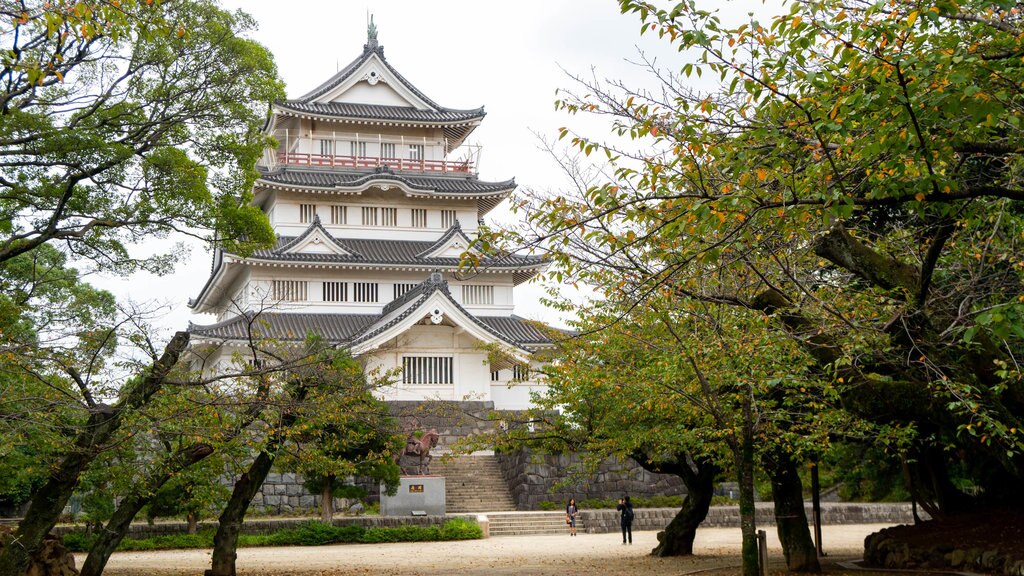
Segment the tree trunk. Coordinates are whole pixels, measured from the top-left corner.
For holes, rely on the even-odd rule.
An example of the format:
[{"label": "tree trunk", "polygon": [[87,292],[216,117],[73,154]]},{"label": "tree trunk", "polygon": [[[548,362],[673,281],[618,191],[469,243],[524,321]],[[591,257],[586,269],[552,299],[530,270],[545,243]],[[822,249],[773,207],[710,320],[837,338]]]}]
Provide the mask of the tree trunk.
[{"label": "tree trunk", "polygon": [[100,576],[104,570],[107,562],[127,533],[133,520],[141,509],[151,500],[153,496],[171,477],[175,473],[203,459],[213,453],[213,447],[207,444],[192,444],[175,452],[145,483],[139,490],[122,499],[120,503],[105,527],[97,531],[97,537],[90,549],[81,569],[80,576]]},{"label": "tree trunk", "polygon": [[198,530],[198,515],[194,512],[189,512],[186,517],[187,525],[187,534],[196,534]]},{"label": "tree trunk", "polygon": [[237,543],[244,517],[253,498],[271,470],[273,459],[265,449],[259,453],[249,468],[235,483],[231,497],[219,518],[218,530],[215,535],[211,569],[205,571],[205,576],[236,576],[235,562],[237,557]]},{"label": "tree trunk", "polygon": [[774,502],[774,510],[778,536],[782,546],[788,570],[792,572],[821,572],[816,550],[808,526],[803,497],[801,480],[798,474],[797,466],[789,454],[775,453],[768,468]]},{"label": "tree trunk", "polygon": [[325,523],[332,523],[334,512],[333,499],[333,484],[335,479],[335,475],[329,473],[323,480],[321,495],[321,521]]},{"label": "tree trunk", "polygon": [[28,510],[13,536],[18,545],[5,546],[0,552],[0,576],[23,576],[32,558],[39,552],[44,538],[56,524],[79,481],[81,475],[121,425],[123,416],[143,405],[162,387],[164,379],[187,346],[189,339],[188,332],[178,332],[167,345],[160,359],[153,364],[147,374],[134,386],[127,390],[122,398],[113,407],[102,404],[93,407],[84,428],[77,434],[70,452],[61,459],[45,483],[34,493]]},{"label": "tree trunk", "polygon": [[[259,453],[247,471],[236,482],[229,500],[219,519],[218,529],[215,535],[211,569],[206,570],[204,576],[236,576],[235,562],[237,557],[237,543],[244,517],[253,498],[265,480],[271,469],[273,462],[272,454],[283,440],[283,431],[294,425],[298,418],[297,414],[291,410],[285,410],[281,417],[279,425],[268,438],[265,449]],[[309,390],[306,386],[298,385],[290,400],[296,403],[303,402]]]},{"label": "tree trunk", "polygon": [[[711,463],[694,460],[697,473],[679,474],[687,488],[687,494],[681,509],[663,531],[657,534],[659,545],[651,551],[651,555],[661,557],[693,555],[693,544],[698,526],[706,517],[714,492],[714,480],[719,471],[718,467]],[[688,470],[690,465],[684,463]]]},{"label": "tree trunk", "polygon": [[740,497],[739,507],[742,539],[742,547],[741,552],[743,576],[759,576],[758,544],[756,530],[754,487],[754,457],[753,434],[753,420],[750,393],[746,392],[742,401],[742,435],[738,448],[734,453]]}]

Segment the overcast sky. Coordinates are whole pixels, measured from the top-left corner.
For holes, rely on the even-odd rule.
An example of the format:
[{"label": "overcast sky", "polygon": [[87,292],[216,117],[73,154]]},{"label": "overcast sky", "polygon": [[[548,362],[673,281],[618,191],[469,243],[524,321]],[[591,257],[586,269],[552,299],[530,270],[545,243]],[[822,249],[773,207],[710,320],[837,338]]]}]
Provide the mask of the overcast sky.
[{"label": "overcast sky", "polygon": [[[615,0],[522,0],[514,2],[493,2],[482,0],[381,1],[323,0],[221,0],[227,9],[241,8],[253,16],[260,27],[252,36],[272,51],[290,98],[303,95],[361,54],[366,38],[367,14],[372,12],[387,61],[423,92],[442,106],[465,109],[485,105],[487,116],[469,140],[481,146],[480,178],[488,181],[515,178],[520,187],[559,189],[559,172],[551,159],[539,150],[534,132],[555,136],[559,127],[581,122],[554,111],[555,89],[573,86],[565,72],[626,80],[632,83],[650,84],[648,77],[627,60],[636,60],[639,48],[666,67],[678,69],[682,61],[671,47],[651,36],[640,37],[637,16],[620,14]],[[172,275],[158,278],[141,273],[127,280],[93,278],[96,283],[134,301],[166,303],[171,310],[162,323],[167,330],[182,330],[190,320],[200,324],[213,322],[212,316],[190,314],[187,299],[196,296],[209,275],[211,255],[205,246],[193,242],[190,256]],[[516,291],[517,313],[530,319],[553,320],[536,302],[540,287],[523,285]],[[725,4],[727,12],[743,14],[752,6],[764,9],[758,0]]]}]

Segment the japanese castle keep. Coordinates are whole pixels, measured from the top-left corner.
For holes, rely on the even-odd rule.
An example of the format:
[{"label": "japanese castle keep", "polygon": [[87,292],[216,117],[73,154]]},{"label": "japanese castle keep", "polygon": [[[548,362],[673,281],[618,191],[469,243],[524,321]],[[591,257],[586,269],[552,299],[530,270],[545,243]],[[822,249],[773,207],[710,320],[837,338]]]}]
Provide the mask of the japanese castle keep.
[{"label": "japanese castle keep", "polygon": [[300,98],[273,103],[266,129],[280,144],[259,162],[253,200],[267,215],[278,236],[275,246],[246,257],[216,250],[210,277],[189,306],[197,313],[214,313],[217,323],[190,326],[193,342],[219,345],[219,351],[206,362],[214,370],[225,370],[231,354],[248,340],[250,319],[259,313],[255,331],[278,340],[302,340],[310,330],[366,359],[369,368],[401,369],[400,382],[382,391],[385,400],[417,401],[429,399],[491,401],[497,409],[521,409],[529,406],[529,392],[539,386],[518,363],[489,364],[485,345],[500,346],[526,364],[536,350],[550,345],[549,339],[533,325],[513,314],[513,288],[542,270],[546,263],[537,257],[513,255],[482,259],[474,273],[459,273],[460,255],[467,250],[482,218],[514,190],[515,180],[492,182],[479,179],[471,150],[464,142],[485,117],[484,108],[465,110],[442,107],[419,90],[387,62],[372,26],[362,54],[321,85]]}]

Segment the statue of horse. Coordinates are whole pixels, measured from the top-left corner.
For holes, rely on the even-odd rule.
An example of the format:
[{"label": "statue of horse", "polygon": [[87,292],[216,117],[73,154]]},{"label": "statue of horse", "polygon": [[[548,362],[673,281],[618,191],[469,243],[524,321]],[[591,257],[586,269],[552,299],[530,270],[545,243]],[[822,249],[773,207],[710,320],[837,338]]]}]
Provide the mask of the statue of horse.
[{"label": "statue of horse", "polygon": [[418,471],[420,475],[425,475],[429,474],[429,464],[432,459],[430,452],[431,448],[436,448],[440,436],[436,429],[431,429],[426,431],[418,438],[412,433],[408,436],[406,446],[404,452],[400,454],[396,462],[404,455],[409,456],[415,456],[419,458],[419,464]]}]

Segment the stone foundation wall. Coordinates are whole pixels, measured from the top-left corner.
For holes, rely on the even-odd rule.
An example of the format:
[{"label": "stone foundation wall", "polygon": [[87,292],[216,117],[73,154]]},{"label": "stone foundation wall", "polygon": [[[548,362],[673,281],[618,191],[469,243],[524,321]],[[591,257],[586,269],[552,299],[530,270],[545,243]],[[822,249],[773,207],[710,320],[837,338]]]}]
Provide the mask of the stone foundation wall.
[{"label": "stone foundation wall", "polygon": [[[863,504],[841,503],[822,503],[822,525],[874,524],[897,524],[914,522],[910,503],[869,503]],[[601,509],[603,510],[582,510],[583,524],[587,533],[620,532],[620,516],[616,510]],[[633,530],[663,530],[679,511],[675,509],[656,509],[634,508]],[[709,509],[708,515],[700,527],[739,527],[740,519],[738,506],[714,506]],[[757,503],[755,514],[757,527],[775,526],[773,503]],[[810,524],[812,516],[812,507],[808,503],[804,509]]]},{"label": "stone foundation wall", "polygon": [[473,401],[452,402],[436,401],[423,402],[403,401],[392,401],[387,403],[391,413],[399,422],[402,429],[407,431],[436,429],[440,435],[438,444],[441,451],[452,445],[458,440],[493,430],[499,423],[491,419],[491,413],[494,408],[493,402]]},{"label": "stone foundation wall", "polygon": [[581,500],[587,498],[618,498],[626,494],[631,496],[680,495],[685,494],[685,487],[679,477],[673,475],[653,474],[643,469],[631,461],[612,459],[605,461],[594,476],[564,488],[554,490],[554,486],[567,478],[566,471],[581,461],[577,454],[534,454],[527,448],[510,453],[502,453],[497,456],[517,510],[538,510],[542,501],[567,502],[572,497]]}]

